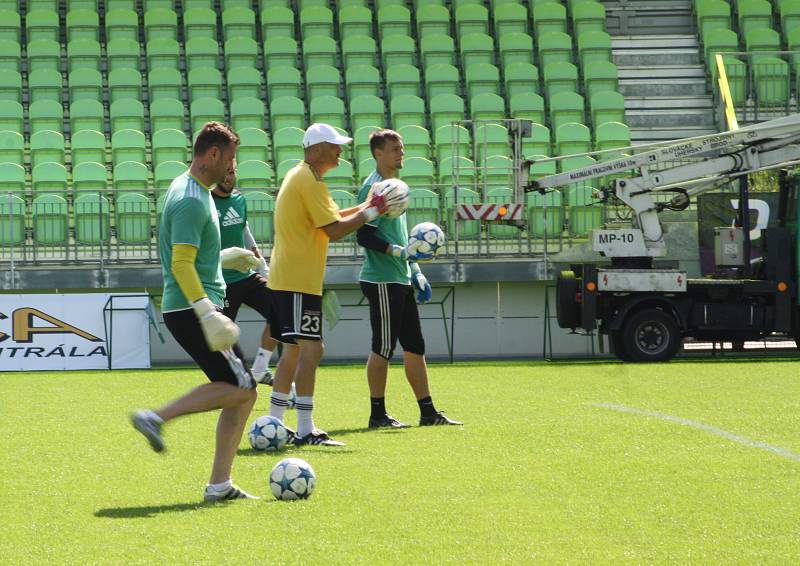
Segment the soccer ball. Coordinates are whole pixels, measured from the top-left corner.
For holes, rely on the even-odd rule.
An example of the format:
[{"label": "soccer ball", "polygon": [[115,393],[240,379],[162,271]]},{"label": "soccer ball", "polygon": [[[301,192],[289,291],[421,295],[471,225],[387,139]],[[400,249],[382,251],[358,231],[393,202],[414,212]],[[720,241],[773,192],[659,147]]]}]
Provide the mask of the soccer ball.
[{"label": "soccer ball", "polygon": [[409,249],[416,251],[422,254],[430,254],[431,258],[421,259],[417,261],[431,261],[445,243],[445,237],[443,232],[439,226],[430,222],[423,222],[413,227],[409,236]]},{"label": "soccer ball", "polygon": [[388,209],[384,216],[392,218],[398,217],[406,211],[409,201],[409,187],[404,181],[394,178],[390,178],[378,182],[374,184],[372,190],[373,194],[383,196]]},{"label": "soccer ball", "polygon": [[251,426],[248,434],[249,442],[254,449],[260,451],[277,451],[282,449],[286,446],[288,438],[288,431],[280,420],[272,416],[261,416],[256,419]]},{"label": "soccer ball", "polygon": [[316,481],[316,476],[310,464],[300,458],[286,458],[277,463],[273,468],[270,474],[270,489],[277,500],[289,500],[306,499],[312,494]]}]

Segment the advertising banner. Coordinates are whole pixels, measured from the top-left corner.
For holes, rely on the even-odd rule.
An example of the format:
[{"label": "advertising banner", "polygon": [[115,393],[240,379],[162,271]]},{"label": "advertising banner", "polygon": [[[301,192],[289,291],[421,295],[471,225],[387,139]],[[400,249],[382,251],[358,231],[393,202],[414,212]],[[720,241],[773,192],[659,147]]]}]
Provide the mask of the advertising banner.
[{"label": "advertising banner", "polygon": [[149,296],[138,294],[98,293],[94,294],[0,294],[0,371],[108,369],[110,359],[112,369],[137,368],[150,368],[149,317]]}]

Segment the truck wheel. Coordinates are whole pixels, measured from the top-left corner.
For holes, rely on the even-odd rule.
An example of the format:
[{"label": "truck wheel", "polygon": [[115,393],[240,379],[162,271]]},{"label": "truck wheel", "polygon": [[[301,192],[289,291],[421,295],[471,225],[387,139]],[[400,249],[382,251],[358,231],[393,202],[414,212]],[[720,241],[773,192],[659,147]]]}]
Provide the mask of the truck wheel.
[{"label": "truck wheel", "polygon": [[620,331],[614,331],[609,334],[610,342],[612,346],[614,355],[621,361],[632,361],[632,360],[625,348],[623,337],[623,333]]},{"label": "truck wheel", "polygon": [[625,320],[622,332],[622,339],[624,350],[631,361],[649,362],[664,361],[670,360],[676,354],[681,343],[678,325],[674,317],[665,311],[653,308],[647,308],[633,314]]},{"label": "truck wheel", "polygon": [[558,323],[561,328],[569,328],[573,329],[581,326],[581,306],[576,301],[576,295],[578,288],[578,284],[574,271],[561,271],[558,276],[556,288],[557,318]]}]

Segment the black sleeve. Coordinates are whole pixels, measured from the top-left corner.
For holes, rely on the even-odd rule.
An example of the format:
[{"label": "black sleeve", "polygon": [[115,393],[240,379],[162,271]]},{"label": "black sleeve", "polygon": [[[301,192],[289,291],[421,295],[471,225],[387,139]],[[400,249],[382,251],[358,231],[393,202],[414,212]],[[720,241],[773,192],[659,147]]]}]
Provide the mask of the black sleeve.
[{"label": "black sleeve", "polygon": [[386,250],[389,245],[386,241],[377,234],[377,227],[367,224],[365,224],[357,230],[357,241],[359,245],[365,248],[385,253]]}]

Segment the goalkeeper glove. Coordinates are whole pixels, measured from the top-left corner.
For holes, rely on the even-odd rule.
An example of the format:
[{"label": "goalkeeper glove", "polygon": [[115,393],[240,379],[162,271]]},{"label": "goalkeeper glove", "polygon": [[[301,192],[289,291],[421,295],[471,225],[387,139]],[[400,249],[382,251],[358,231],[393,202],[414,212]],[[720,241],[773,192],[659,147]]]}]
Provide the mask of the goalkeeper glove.
[{"label": "goalkeeper glove", "polygon": [[258,259],[252,251],[237,247],[223,249],[220,253],[220,259],[222,267],[226,269],[233,269],[242,272],[246,272],[250,269],[255,269],[258,265]]},{"label": "goalkeeper glove", "polygon": [[212,301],[206,297],[204,297],[192,303],[192,307],[200,323],[202,331],[208,346],[211,351],[222,351],[230,348],[238,341],[240,333],[239,327],[230,319],[218,311],[216,307]]},{"label": "goalkeeper glove", "polygon": [[415,242],[404,247],[397,245],[391,245],[390,255],[405,260],[417,262],[425,262],[433,259],[433,253],[420,252],[418,248],[420,242]]},{"label": "goalkeeper glove", "polygon": [[269,273],[269,267],[266,262],[265,258],[261,257],[262,258],[258,258],[258,265],[256,268],[256,272],[266,279],[268,279]]},{"label": "goalkeeper glove", "polygon": [[369,222],[388,211],[388,207],[383,196],[381,195],[372,194],[369,200],[369,206],[362,210],[367,222]]},{"label": "goalkeeper glove", "polygon": [[411,279],[413,285],[418,291],[416,298],[418,303],[422,304],[432,299],[432,289],[423,273],[417,269],[412,275]]}]

